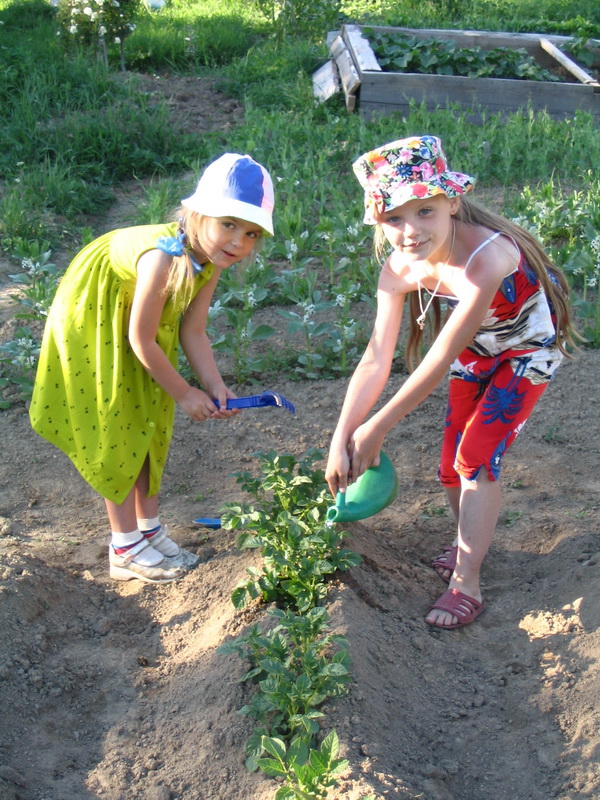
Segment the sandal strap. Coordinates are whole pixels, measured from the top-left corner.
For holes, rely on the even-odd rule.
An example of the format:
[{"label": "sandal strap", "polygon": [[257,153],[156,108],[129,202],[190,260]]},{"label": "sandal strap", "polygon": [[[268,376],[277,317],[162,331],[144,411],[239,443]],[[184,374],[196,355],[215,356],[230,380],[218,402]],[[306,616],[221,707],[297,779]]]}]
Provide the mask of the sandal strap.
[{"label": "sandal strap", "polygon": [[162,542],[168,538],[168,525],[162,525],[159,531],[145,539],[148,544],[154,547]]},{"label": "sandal strap", "polygon": [[457,589],[448,589],[433,605],[431,609],[441,610],[449,613],[461,620],[466,620],[476,616],[483,607],[483,603],[461,592]]},{"label": "sandal strap", "polygon": [[150,542],[144,538],[123,552],[118,554],[120,558],[124,563],[128,563],[132,561],[138,554],[147,548],[151,546]]},{"label": "sandal strap", "polygon": [[438,567],[445,569],[454,570],[456,563],[458,552],[458,545],[443,547],[443,551],[431,562],[431,565],[434,569]]}]

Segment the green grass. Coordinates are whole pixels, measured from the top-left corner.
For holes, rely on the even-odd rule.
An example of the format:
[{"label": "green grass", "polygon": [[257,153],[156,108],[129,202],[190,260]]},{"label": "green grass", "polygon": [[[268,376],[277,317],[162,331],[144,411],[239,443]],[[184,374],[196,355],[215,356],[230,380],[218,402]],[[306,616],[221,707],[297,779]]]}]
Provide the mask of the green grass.
[{"label": "green grass", "polygon": [[522,32],[543,32],[567,35],[586,35],[590,37],[600,37],[600,9],[596,0],[516,0],[403,0],[380,0],[380,2],[358,2],[345,4],[351,16],[360,16],[372,23],[395,26],[426,28],[430,27]]},{"label": "green grass", "polygon": [[266,22],[252,10],[252,4],[236,0],[230,0],[226,3],[210,0],[200,3],[176,1],[158,13],[149,13],[141,18],[134,33],[126,41],[126,60],[129,68],[142,70],[163,69],[185,72],[198,69],[219,67],[245,55],[252,46],[260,41],[269,31]]}]

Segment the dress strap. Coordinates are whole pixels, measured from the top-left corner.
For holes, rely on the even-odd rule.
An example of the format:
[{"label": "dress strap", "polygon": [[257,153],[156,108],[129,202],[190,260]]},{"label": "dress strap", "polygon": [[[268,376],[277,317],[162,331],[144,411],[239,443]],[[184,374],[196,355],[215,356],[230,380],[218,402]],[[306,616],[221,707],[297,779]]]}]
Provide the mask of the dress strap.
[{"label": "dress strap", "polygon": [[476,254],[501,235],[501,232],[497,231],[489,237],[483,242],[472,252],[467,261],[465,265],[465,273],[468,268],[472,260]]}]

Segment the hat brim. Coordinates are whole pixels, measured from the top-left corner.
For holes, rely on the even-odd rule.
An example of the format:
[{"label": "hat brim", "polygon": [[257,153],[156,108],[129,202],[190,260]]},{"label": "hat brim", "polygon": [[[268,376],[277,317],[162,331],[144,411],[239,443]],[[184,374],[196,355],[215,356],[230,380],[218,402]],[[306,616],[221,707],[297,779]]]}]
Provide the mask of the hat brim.
[{"label": "hat brim", "polygon": [[364,224],[374,225],[379,223],[377,216],[394,209],[412,200],[425,199],[443,194],[450,198],[457,197],[473,189],[476,179],[464,173],[446,171],[434,180],[426,182],[412,182],[397,186],[390,192],[365,192],[365,214],[363,220]]},{"label": "hat brim", "polygon": [[267,235],[274,236],[272,217],[269,211],[249,203],[231,198],[210,199],[196,194],[180,201],[182,206],[202,215],[212,217],[233,217],[260,226]]}]

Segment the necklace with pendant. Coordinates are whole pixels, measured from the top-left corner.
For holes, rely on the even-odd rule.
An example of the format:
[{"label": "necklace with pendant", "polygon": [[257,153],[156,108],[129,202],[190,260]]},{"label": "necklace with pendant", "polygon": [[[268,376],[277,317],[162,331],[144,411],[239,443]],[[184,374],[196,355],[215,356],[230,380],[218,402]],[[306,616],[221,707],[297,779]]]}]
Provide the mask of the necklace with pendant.
[{"label": "necklace with pendant", "polygon": [[[425,307],[423,307],[422,296],[422,287],[420,282],[417,278],[419,306],[421,313],[419,317],[417,317],[416,322],[420,329],[424,330],[427,313],[433,301],[437,297],[437,292],[442,282],[442,278],[441,276]],[[443,268],[447,267],[452,255],[455,241],[455,225],[453,225],[451,247],[445,264]]]}]

